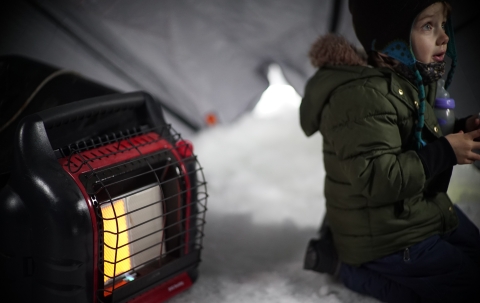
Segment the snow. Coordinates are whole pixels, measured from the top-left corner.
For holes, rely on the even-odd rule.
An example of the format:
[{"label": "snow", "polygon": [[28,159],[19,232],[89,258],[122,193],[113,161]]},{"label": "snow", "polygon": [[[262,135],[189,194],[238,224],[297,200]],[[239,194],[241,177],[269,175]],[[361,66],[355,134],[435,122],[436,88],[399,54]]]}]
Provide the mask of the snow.
[{"label": "snow", "polygon": [[[262,102],[273,104],[270,97],[280,100],[282,95],[267,90],[262,101],[252,113],[246,115],[233,124],[216,126],[188,139],[194,143],[196,154],[204,169],[209,194],[202,259],[199,269],[199,278],[190,289],[171,299],[170,303],[241,303],[246,302],[305,303],[380,302],[375,299],[352,292],[330,276],[301,269],[307,241],[314,236],[325,213],[323,190],[324,170],[322,156],[322,141],[319,133],[307,139],[299,126],[298,107],[299,97],[276,103],[276,108],[263,107]],[[455,167],[450,190],[452,199],[461,205],[478,226],[480,225],[480,207],[478,201],[480,189],[477,185],[480,173],[473,165]]]},{"label": "snow", "polygon": [[281,303],[299,302],[303,303],[378,302],[373,299],[351,292],[329,276],[302,269],[304,252],[309,239],[314,236],[324,214],[323,180],[325,175],[323,167],[321,135],[306,138],[299,126],[298,109],[286,106],[270,115],[252,113],[245,116],[234,124],[212,128],[192,138],[199,161],[204,169],[209,194],[202,259],[199,269],[199,278],[191,289],[171,299],[173,303],[201,302],[210,303],[276,302]]}]

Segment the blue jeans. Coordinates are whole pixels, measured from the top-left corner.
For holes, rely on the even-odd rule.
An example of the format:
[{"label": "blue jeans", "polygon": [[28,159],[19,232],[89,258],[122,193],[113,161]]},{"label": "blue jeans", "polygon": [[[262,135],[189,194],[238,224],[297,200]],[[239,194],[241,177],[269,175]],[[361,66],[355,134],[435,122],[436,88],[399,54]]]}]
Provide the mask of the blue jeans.
[{"label": "blue jeans", "polygon": [[449,234],[444,236],[436,235],[429,238],[404,250],[356,267],[342,264],[340,277],[345,286],[354,291],[374,297],[384,302],[400,303],[413,302],[480,302],[480,234],[478,229],[465,215],[459,208],[454,206],[460,222],[458,228]]}]

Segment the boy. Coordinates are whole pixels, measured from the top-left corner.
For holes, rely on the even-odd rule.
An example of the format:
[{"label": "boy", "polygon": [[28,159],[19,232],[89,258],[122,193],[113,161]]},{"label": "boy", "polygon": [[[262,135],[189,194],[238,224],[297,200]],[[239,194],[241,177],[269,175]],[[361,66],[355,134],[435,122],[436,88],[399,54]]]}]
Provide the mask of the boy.
[{"label": "boy", "polygon": [[445,72],[444,56],[449,55],[453,60],[446,84],[447,89],[452,79],[456,63],[448,1],[420,0],[349,0],[349,6],[357,36],[368,55],[368,64],[343,38],[330,35],[321,38],[311,49],[312,63],[320,69],[308,82],[300,109],[301,126],[308,137],[319,130],[323,137],[324,146],[326,215],[341,264],[340,277],[347,288],[389,302],[480,302],[480,235],[478,229],[450,200],[446,194],[453,166],[457,164],[469,164],[480,158],[473,150],[480,148],[480,142],[473,141],[480,137],[478,114],[457,121],[454,134],[443,136],[432,108],[436,91],[436,82]]}]

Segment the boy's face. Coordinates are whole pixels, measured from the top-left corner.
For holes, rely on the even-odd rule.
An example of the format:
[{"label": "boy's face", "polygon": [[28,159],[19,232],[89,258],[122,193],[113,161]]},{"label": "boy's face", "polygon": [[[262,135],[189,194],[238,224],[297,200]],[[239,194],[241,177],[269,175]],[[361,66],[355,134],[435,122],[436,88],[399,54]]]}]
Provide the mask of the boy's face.
[{"label": "boy's face", "polygon": [[445,33],[445,29],[444,29],[447,17],[445,13],[444,5],[441,1],[431,5],[425,9],[419,14],[414,23],[411,34],[412,48],[415,56],[418,61],[425,63],[439,62],[444,60],[446,49],[447,51],[447,43],[449,39]]}]

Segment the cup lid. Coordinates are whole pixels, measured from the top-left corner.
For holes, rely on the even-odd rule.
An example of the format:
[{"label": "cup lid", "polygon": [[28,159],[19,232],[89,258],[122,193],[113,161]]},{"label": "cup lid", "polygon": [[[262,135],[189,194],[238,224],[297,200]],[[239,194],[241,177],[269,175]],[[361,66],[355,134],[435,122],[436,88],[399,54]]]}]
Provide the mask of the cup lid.
[{"label": "cup lid", "polygon": [[435,101],[435,105],[433,105],[437,108],[448,109],[454,109],[455,107],[455,103],[454,99],[450,98],[436,98]]}]

